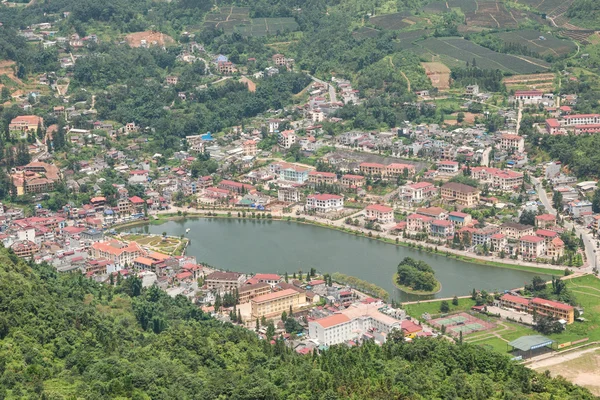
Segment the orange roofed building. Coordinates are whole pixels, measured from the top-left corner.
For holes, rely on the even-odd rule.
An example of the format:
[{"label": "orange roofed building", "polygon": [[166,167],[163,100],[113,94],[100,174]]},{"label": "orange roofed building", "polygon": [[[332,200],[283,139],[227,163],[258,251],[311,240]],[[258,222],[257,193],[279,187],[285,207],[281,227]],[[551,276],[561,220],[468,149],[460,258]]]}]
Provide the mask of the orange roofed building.
[{"label": "orange roofed building", "polygon": [[143,255],[145,253],[138,244],[134,242],[127,244],[112,239],[111,241],[99,242],[94,243],[91,248],[93,257],[99,259],[107,259],[113,261],[115,264],[123,266],[126,264],[133,264],[133,261],[139,256]]}]

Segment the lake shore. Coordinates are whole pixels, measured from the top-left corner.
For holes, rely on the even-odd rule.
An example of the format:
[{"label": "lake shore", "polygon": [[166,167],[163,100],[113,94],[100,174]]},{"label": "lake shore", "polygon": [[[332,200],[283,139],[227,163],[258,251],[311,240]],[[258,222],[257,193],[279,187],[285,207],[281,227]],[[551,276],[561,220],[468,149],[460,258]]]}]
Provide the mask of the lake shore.
[{"label": "lake shore", "polygon": [[[272,215],[268,218],[269,213],[263,212],[249,211],[246,217],[236,215],[246,210],[233,211],[225,210],[196,210],[190,211],[184,211],[180,213],[170,212],[163,212],[152,215],[151,219],[128,222],[112,226],[116,230],[132,227],[137,227],[148,224],[157,225],[170,221],[175,221],[187,219],[202,218],[239,219],[259,221],[274,221],[291,222],[316,226],[339,231],[352,235],[359,236],[398,246],[402,246],[468,263],[549,275],[562,276],[566,267],[562,266],[540,265],[517,260],[510,260],[502,259],[498,261],[493,257],[486,257],[469,254],[467,252],[444,247],[440,250],[436,245],[425,245],[421,242],[389,235],[382,236],[381,232],[365,231],[351,228],[343,225],[334,224],[326,219],[323,223],[316,217],[299,217]],[[262,215],[261,219],[251,217],[252,212]],[[226,211],[232,214],[222,213]]]}]

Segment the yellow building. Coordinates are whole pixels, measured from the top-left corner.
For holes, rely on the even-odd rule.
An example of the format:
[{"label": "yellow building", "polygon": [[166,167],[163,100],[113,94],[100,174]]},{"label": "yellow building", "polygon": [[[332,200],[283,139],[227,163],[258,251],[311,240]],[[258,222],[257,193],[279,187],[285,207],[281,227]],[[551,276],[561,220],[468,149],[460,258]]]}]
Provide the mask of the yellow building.
[{"label": "yellow building", "polygon": [[458,183],[454,182],[448,182],[441,187],[441,195],[442,199],[449,201],[453,201],[457,204],[462,205],[467,207],[471,207],[479,202],[479,191],[475,188],[468,185]]},{"label": "yellow building", "polygon": [[252,318],[271,317],[279,315],[284,311],[288,312],[291,306],[293,310],[297,309],[302,305],[306,303],[306,297],[304,292],[299,292],[293,289],[287,289],[282,291],[271,293],[256,297],[250,300],[251,304],[251,310]]}]

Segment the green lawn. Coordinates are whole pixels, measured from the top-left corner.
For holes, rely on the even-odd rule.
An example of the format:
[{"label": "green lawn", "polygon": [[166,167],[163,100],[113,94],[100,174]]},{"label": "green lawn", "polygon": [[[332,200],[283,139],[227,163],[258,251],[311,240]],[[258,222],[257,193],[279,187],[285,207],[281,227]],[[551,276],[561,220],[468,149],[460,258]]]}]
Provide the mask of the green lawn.
[{"label": "green lawn", "polygon": [[[440,314],[440,309],[441,299],[440,301],[428,302],[424,302],[416,304],[410,304],[405,306],[407,314],[415,318],[420,319],[422,314],[427,312],[434,318]],[[448,301],[450,308],[450,313],[465,311],[469,309],[476,304],[475,301],[470,298],[464,298],[459,300],[458,306],[454,306],[451,301],[452,300]]]}]

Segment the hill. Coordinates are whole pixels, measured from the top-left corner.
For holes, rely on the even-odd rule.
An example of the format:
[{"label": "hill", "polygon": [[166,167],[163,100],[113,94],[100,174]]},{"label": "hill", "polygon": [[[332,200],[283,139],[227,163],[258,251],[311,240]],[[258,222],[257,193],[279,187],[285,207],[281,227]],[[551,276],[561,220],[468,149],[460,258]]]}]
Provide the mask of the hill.
[{"label": "hill", "polygon": [[88,398],[176,399],[181,398],[214,399],[220,398],[251,399],[382,399],[401,398],[420,399],[458,397],[466,399],[521,398],[592,399],[590,392],[560,379],[553,379],[515,364],[505,357],[471,345],[454,345],[445,340],[422,339],[409,343],[391,341],[381,347],[368,343],[360,348],[333,347],[319,356],[299,356],[279,341],[274,345],[258,340],[252,332],[230,324],[221,324],[203,313],[183,297],[171,298],[156,288],[142,290],[139,279],[116,280],[114,287],[93,282],[80,275],[59,275],[48,265],[30,265],[6,250],[0,249],[0,398]]}]

